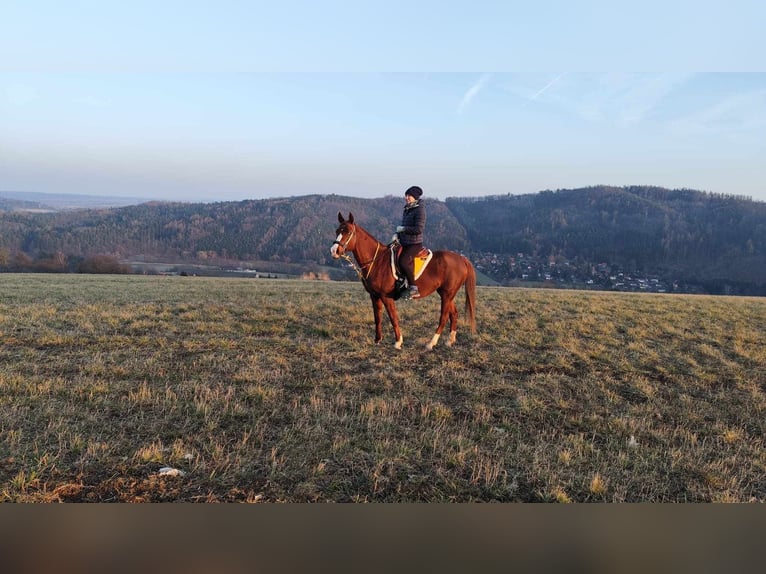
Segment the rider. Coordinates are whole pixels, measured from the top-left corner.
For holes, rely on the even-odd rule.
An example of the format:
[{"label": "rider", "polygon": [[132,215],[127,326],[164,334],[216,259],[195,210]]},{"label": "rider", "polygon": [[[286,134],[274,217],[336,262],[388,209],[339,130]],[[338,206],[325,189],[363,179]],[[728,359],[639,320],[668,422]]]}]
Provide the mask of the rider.
[{"label": "rider", "polygon": [[421,198],[423,191],[419,186],[412,186],[405,191],[405,203],[401,225],[396,228],[399,241],[403,248],[398,261],[409,285],[409,289],[404,298],[418,298],[420,295],[414,279],[414,258],[421,250],[423,245],[426,216],[424,204]]}]

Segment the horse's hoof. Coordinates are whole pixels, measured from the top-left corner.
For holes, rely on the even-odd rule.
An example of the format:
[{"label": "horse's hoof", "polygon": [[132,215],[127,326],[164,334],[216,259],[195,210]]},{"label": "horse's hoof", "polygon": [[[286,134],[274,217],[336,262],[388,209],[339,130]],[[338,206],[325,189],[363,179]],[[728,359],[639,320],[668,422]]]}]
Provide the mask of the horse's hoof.
[{"label": "horse's hoof", "polygon": [[403,339],[398,339],[400,340],[397,340],[394,346],[395,349],[400,350],[402,349],[403,341]]},{"label": "horse's hoof", "polygon": [[434,334],[434,335],[431,340],[426,346],[426,350],[431,350],[435,347],[439,340],[440,336],[439,334]]}]

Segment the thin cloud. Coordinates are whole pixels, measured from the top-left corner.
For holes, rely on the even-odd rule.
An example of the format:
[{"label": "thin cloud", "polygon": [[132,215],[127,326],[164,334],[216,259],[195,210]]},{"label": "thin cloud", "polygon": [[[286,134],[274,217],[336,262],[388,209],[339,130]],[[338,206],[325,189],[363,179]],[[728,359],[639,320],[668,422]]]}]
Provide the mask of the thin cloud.
[{"label": "thin cloud", "polygon": [[90,96],[86,95],[86,96],[79,97],[74,99],[74,103],[88,107],[97,108],[103,108],[107,106],[107,102],[105,99],[95,96]]},{"label": "thin cloud", "polygon": [[[556,107],[574,114],[585,121],[611,124],[624,127],[636,125],[655,115],[667,98],[689,80],[690,75],[668,74],[653,75],[641,74],[575,74],[568,77],[566,89],[547,95],[546,101]],[[537,98],[562,78],[562,74],[529,97],[525,105]]]},{"label": "thin cloud", "polygon": [[689,79],[689,75],[668,74],[656,75],[658,76],[641,77],[624,93],[619,95],[615,103],[617,107],[615,111],[618,124],[627,126],[637,124],[652,114],[670,94],[674,92]]},{"label": "thin cloud", "polygon": [[485,86],[491,76],[490,74],[485,74],[473,85],[470,87],[464,95],[458,107],[458,114],[462,114],[464,110],[468,107],[476,96]]},{"label": "thin cloud", "polygon": [[698,136],[712,134],[726,135],[741,134],[760,134],[766,127],[766,90],[762,89],[744,93],[732,95],[713,104],[702,110],[676,120],[670,126],[671,132],[677,135]]},{"label": "thin cloud", "polygon": [[556,77],[530,97],[527,100],[522,107],[524,107],[536,99],[551,87],[559,81],[562,77],[566,75],[566,72],[563,72]]},{"label": "thin cloud", "polygon": [[10,104],[14,106],[25,106],[35,102],[40,99],[37,90],[30,86],[23,84],[11,84],[5,88],[5,100]]}]

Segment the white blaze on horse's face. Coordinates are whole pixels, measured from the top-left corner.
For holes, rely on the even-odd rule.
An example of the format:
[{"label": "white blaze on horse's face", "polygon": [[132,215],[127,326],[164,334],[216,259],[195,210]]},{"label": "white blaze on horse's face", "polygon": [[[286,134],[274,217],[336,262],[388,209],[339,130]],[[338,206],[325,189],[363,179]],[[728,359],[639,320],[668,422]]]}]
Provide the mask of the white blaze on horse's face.
[{"label": "white blaze on horse's face", "polygon": [[[349,246],[355,234],[355,229],[351,226],[346,227],[342,226],[336,230],[338,235],[331,248],[331,253],[334,259],[342,257],[349,250]],[[345,240],[343,239],[345,234]]]},{"label": "white blaze on horse's face", "polygon": [[335,241],[331,247],[331,253],[332,257],[336,259],[340,257],[340,255],[338,252],[338,248],[342,239],[343,236],[341,232],[337,237]]}]

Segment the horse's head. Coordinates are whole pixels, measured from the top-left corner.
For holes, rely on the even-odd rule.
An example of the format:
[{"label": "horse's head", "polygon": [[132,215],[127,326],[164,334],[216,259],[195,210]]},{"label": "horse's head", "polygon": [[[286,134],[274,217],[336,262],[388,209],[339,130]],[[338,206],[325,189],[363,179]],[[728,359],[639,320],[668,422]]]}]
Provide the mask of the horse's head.
[{"label": "horse's head", "polygon": [[336,230],[336,239],[333,243],[330,250],[332,257],[336,259],[342,257],[345,253],[354,249],[356,236],[356,227],[354,223],[353,213],[350,213],[347,221],[339,211],[338,216],[339,226]]}]

